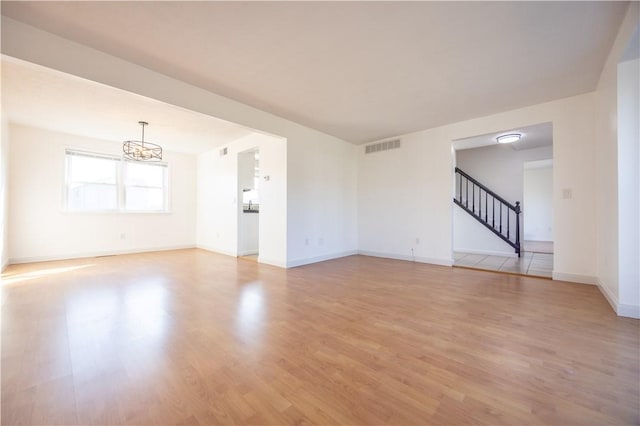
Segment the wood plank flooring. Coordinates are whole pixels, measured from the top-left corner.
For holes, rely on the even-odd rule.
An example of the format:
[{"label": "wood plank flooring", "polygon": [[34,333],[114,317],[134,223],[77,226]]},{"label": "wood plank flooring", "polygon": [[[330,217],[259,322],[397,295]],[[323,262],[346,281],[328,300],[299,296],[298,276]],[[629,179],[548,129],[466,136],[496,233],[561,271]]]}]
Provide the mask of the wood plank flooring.
[{"label": "wood plank flooring", "polygon": [[11,266],[3,273],[1,294],[2,312],[1,384],[2,424],[135,424],[139,425],[200,424],[318,424],[407,425],[518,424],[572,425],[639,424],[640,321],[617,317],[595,286],[356,256],[285,270],[195,249]]}]

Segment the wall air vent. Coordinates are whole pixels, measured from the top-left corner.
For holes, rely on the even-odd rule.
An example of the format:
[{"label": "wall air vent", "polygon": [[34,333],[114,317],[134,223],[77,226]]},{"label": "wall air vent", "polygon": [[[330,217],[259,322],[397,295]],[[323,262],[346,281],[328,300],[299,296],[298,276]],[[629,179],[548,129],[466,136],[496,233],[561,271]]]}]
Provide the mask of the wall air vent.
[{"label": "wall air vent", "polygon": [[368,145],[365,146],[365,154],[369,154],[377,152],[400,148],[400,139],[395,139],[387,141],[380,142]]},{"label": "wall air vent", "polygon": [[225,156],[228,154],[228,148],[226,147],[221,149],[220,148],[219,155],[220,153],[220,157]]}]

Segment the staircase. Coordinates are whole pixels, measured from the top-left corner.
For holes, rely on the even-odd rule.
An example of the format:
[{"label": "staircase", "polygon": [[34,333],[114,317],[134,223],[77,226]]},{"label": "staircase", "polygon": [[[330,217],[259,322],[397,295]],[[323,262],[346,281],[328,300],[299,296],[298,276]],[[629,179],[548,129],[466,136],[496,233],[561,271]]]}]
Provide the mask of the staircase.
[{"label": "staircase", "polygon": [[514,206],[508,202],[494,192],[460,169],[455,167],[455,192],[454,203],[464,210],[505,242],[511,246],[520,257],[521,253],[520,238],[520,202],[516,201]]}]

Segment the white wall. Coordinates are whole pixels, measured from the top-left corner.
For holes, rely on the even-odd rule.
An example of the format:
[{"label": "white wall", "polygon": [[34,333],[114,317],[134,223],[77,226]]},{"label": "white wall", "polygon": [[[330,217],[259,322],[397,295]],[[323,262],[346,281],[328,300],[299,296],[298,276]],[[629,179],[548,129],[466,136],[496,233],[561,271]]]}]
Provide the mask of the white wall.
[{"label": "white wall", "polygon": [[290,267],[357,253],[357,171],[356,154],[358,147],[335,140],[324,140],[319,133],[313,137],[299,138],[297,143],[289,144],[287,164],[289,177],[287,186],[288,196],[288,260],[286,265]]},{"label": "white wall", "polygon": [[523,216],[524,222],[523,236],[524,234],[524,240],[533,241],[553,241],[553,169],[550,167],[542,168],[524,168],[523,202],[524,210]]},{"label": "white wall", "polygon": [[254,255],[259,253],[259,213],[249,213],[240,211],[239,222],[238,251],[238,255],[241,256]]},{"label": "white wall", "polygon": [[[260,148],[260,212],[258,216],[259,226],[259,262],[285,267],[287,260],[287,141],[281,138],[255,133],[226,145],[229,154],[220,157],[218,148],[200,155],[198,160],[197,242],[198,247],[234,256],[238,255],[238,211],[240,201],[238,195],[238,153],[254,148]],[[268,175],[268,180],[263,179]]]},{"label": "white wall", "polygon": [[619,263],[619,303],[624,309],[638,318],[640,314],[640,135],[640,58],[620,63],[618,67],[618,202],[619,239],[618,243]]},{"label": "white wall", "polygon": [[355,147],[339,139],[207,91],[115,57],[37,29],[6,17],[2,17],[3,49],[4,54],[75,75],[232,122],[273,135],[283,136],[287,141],[287,156],[286,173],[287,196],[286,231],[281,235],[287,239],[283,244],[277,243],[278,248],[287,247],[284,266],[293,266],[352,253],[357,249],[356,155]]},{"label": "white wall", "polygon": [[447,128],[442,127],[402,136],[400,149],[364,154],[364,147],[358,148],[358,225],[359,251],[363,254],[448,265],[452,263],[452,177],[453,170],[450,139]]},{"label": "white wall", "polygon": [[9,190],[9,249],[10,263],[15,263],[119,253],[190,247],[195,246],[196,158],[192,155],[165,152],[164,156],[169,165],[170,213],[154,214],[126,213],[70,213],[63,210],[63,203],[65,168],[65,148],[72,148],[95,152],[121,155],[121,143],[93,139],[11,124],[11,138]]},{"label": "white wall", "polygon": [[[526,231],[524,223],[524,219],[528,211],[528,207],[524,202],[524,163],[528,161],[551,159],[553,155],[553,147],[549,146],[523,150],[514,150],[511,145],[496,145],[456,151],[456,165],[471,176],[512,204],[519,200],[523,211],[520,222],[521,230],[521,238]],[[514,249],[466,213],[456,206],[454,213],[454,251],[510,256],[515,255]],[[511,221],[510,232],[515,233],[515,223]],[[506,228],[506,215],[503,224]]]},{"label": "white wall", "polygon": [[2,115],[1,120],[0,160],[0,269],[4,269],[7,266],[9,258],[8,243],[8,189],[9,167],[9,141],[10,137],[9,130],[9,124],[5,115]]},{"label": "white wall", "polygon": [[524,162],[551,159],[553,155],[553,147],[549,146],[523,150],[515,150],[508,144],[495,144],[493,145],[471,149],[457,150],[457,166],[513,204],[517,201],[521,202],[524,210],[523,196],[524,174]]},{"label": "white wall", "polygon": [[620,305],[619,260],[619,235],[618,162],[619,157],[618,146],[618,107],[617,103],[618,93],[618,64],[629,42],[640,22],[640,5],[636,2],[631,2],[602,72],[594,95],[596,108],[595,125],[596,155],[596,202],[597,256],[598,284],[610,303],[619,315],[640,316],[640,306]]},{"label": "white wall", "polygon": [[[453,210],[453,248],[455,252],[480,254],[512,257],[518,257],[514,249],[481,224],[469,214],[456,205]],[[515,227],[510,228],[513,231]],[[506,221],[506,215],[504,220]]]},{"label": "white wall", "polygon": [[[359,154],[359,194],[358,215],[360,250],[366,253],[378,253],[391,257],[411,258],[411,247],[419,260],[447,264],[452,263],[453,171],[451,144],[453,140],[507,129],[548,122],[553,122],[554,194],[554,278],[589,283],[596,283],[596,222],[593,189],[596,184],[595,169],[595,153],[593,95],[586,94],[488,116],[401,136],[402,145],[401,149],[366,155],[362,149]],[[564,188],[572,190],[572,199],[562,199],[561,195]]]}]

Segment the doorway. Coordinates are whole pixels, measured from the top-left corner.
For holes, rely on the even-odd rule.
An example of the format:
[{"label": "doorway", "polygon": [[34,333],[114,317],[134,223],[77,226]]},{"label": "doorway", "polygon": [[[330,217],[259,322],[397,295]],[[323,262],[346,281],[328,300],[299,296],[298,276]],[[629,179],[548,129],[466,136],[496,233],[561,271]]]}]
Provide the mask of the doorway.
[{"label": "doorway", "polygon": [[[551,278],[553,269],[553,159],[553,125],[549,122],[460,139],[453,141],[453,161],[456,167],[453,184],[453,265],[456,266]],[[509,136],[510,142],[504,141]]]},{"label": "doorway", "polygon": [[260,203],[259,173],[260,168],[259,163],[260,153],[258,147],[238,153],[238,201],[238,244],[238,256],[244,259],[249,260],[257,261],[259,252],[259,225]]}]

